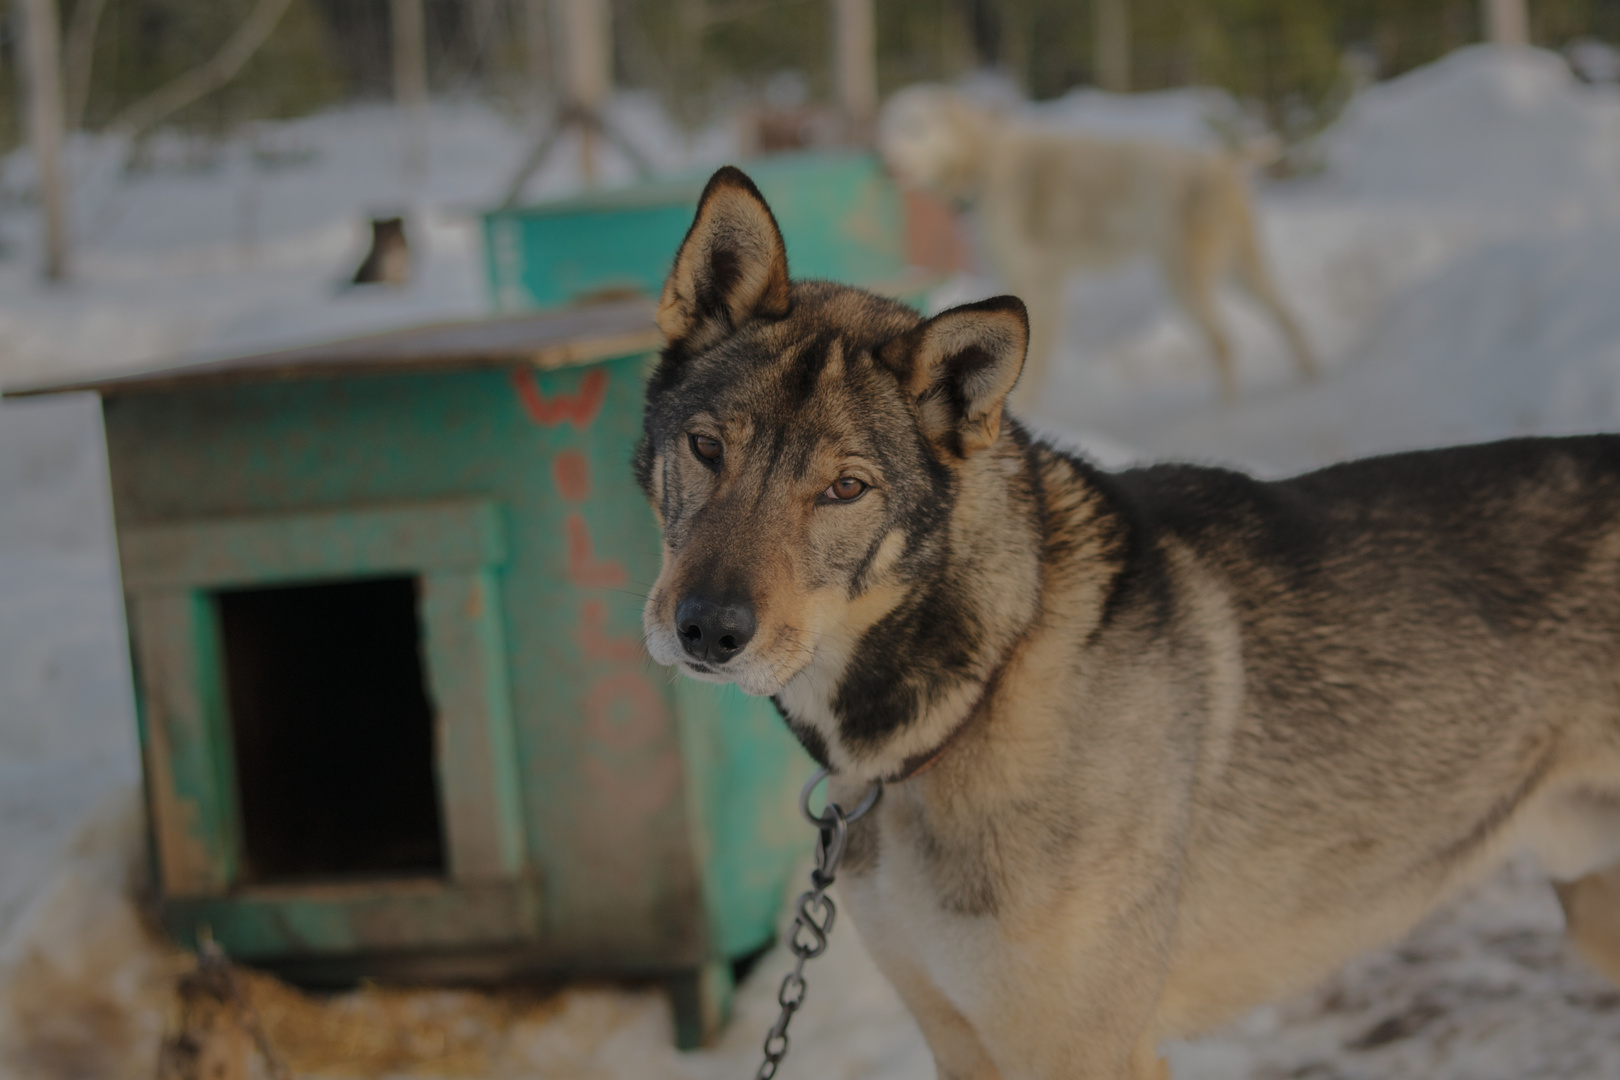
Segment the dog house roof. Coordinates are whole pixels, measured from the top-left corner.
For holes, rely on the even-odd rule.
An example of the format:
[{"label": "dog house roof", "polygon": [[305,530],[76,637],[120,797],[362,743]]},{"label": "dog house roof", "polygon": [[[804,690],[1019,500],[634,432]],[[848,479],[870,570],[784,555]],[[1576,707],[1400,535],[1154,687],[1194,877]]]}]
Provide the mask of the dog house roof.
[{"label": "dog house roof", "polygon": [[635,298],[545,312],[433,324],[248,355],[180,360],[141,370],[89,375],[68,381],[6,387],[7,398],[93,390],[104,395],[145,392],[216,383],[467,369],[527,362],[542,368],[556,368],[655,350],[663,344],[651,299]]}]

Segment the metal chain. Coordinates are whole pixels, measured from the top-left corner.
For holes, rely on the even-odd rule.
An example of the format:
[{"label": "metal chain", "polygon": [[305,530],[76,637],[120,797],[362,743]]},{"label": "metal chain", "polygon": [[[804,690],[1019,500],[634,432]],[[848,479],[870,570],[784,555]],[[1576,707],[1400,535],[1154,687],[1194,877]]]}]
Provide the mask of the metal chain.
[{"label": "metal chain", "polygon": [[763,1045],[764,1057],[754,1080],[772,1080],[789,1047],[787,1031],[791,1018],[803,1003],[808,985],[802,973],[806,962],[825,952],[837,909],[826,891],[835,881],[836,871],[846,849],[848,825],[865,815],[877,801],[883,786],[875,781],[854,811],[848,814],[830,800],[821,816],[811,812],[809,802],[812,792],[830,773],[824,768],[817,771],[804,786],[800,798],[801,814],[818,829],[815,864],[810,874],[811,888],[797,898],[795,923],[787,945],[797,959],[794,968],[784,979],[778,991],[779,1016],[768,1032]]}]

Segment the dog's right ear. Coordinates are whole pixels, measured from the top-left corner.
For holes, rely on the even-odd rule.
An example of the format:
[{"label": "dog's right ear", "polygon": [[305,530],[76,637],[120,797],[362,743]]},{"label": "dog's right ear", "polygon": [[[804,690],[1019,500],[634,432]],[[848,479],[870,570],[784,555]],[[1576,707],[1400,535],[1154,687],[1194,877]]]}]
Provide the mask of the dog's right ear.
[{"label": "dog's right ear", "polygon": [[962,456],[993,444],[1000,434],[1004,403],[1023,367],[1029,336],[1027,311],[1022,301],[1012,296],[1001,296],[945,310],[883,346],[876,357],[898,377],[903,390],[915,401],[924,436]]},{"label": "dog's right ear", "polygon": [[727,165],[716,172],[705,187],[693,222],[676,255],[658,305],[657,322],[670,345],[698,351],[754,318],[781,318],[789,307],[789,280],[784,241],[773,216],[756,186],[741,170]]}]

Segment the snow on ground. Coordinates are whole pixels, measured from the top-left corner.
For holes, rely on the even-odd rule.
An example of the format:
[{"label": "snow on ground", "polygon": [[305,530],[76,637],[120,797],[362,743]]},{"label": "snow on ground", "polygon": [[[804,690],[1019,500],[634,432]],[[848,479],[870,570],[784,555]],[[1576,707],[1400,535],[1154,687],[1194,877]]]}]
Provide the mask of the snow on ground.
[{"label": "snow on ground", "polygon": [[[1042,425],[1071,435],[1109,465],[1172,455],[1239,463],[1276,475],[1354,454],[1514,434],[1620,428],[1620,307],[1609,296],[1620,275],[1620,94],[1575,82],[1557,56],[1479,47],[1364,92],[1318,143],[1321,175],[1260,188],[1263,224],[1276,275],[1325,359],[1320,381],[1300,382],[1265,319],[1234,296],[1228,306],[1243,362],[1240,402],[1216,402],[1212,364],[1147,265],[1072,281],[1064,344]],[[432,167],[419,177],[399,175],[400,128],[389,110],[362,106],[257,129],[221,144],[169,138],[154,146],[150,170],[125,176],[122,146],[84,138],[72,145],[76,278],[50,288],[35,280],[36,229],[25,154],[0,163],[0,381],[27,381],[206,349],[244,348],[486,310],[475,209],[495,201],[533,134],[521,123],[472,103],[437,103],[431,115]],[[63,399],[0,404],[0,1079],[148,1075],[174,957],[150,936],[129,899],[141,889],[138,772],[95,402]],[[1259,1010],[1229,1030],[1168,1050],[1180,1076],[1201,1078],[1499,1080],[1620,1077],[1620,994],[1574,960],[1563,941],[1557,904],[1531,865],[1517,862],[1392,948],[1356,960],[1314,992]],[[788,958],[776,951],[741,989],[736,1018],[717,1049],[682,1056],[669,1049],[669,1007],[656,990],[580,986],[491,1030],[487,1075],[569,1078],[742,1075],[750,1071]],[[783,1076],[920,1079],[933,1074],[916,1029],[860,947],[857,929],[842,922],[828,956],[809,967],[810,993]],[[1221,96],[1191,91],[1120,99],[1086,90],[1030,110],[1043,123],[1196,142],[1237,115]],[[366,214],[404,211],[419,258],[416,280],[401,290],[339,288],[362,254]],[[618,120],[662,167],[717,162],[731,151],[724,129],[684,141],[644,98],[618,102]],[[567,146],[529,193],[566,191],[575,148]],[[994,283],[964,276],[935,300],[987,294]],[[624,179],[627,164],[609,157],[609,178]]]}]

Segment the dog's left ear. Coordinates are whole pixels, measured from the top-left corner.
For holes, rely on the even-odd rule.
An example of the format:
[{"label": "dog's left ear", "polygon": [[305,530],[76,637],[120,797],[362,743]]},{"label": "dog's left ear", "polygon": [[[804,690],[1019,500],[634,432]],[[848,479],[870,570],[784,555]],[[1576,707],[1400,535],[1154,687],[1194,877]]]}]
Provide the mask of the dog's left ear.
[{"label": "dog's left ear", "polygon": [[678,251],[658,304],[657,321],[669,344],[698,351],[756,317],[781,318],[789,307],[789,280],[784,241],[773,216],[756,186],[741,170],[727,165],[713,175],[701,196],[695,218]]},{"label": "dog's left ear", "polygon": [[945,310],[879,349],[878,359],[898,376],[902,387],[917,403],[924,434],[932,440],[946,444],[962,456],[991,445],[999,437],[1004,402],[1022,370],[1028,343],[1028,318],[1024,303],[1016,297],[1002,296]]}]

